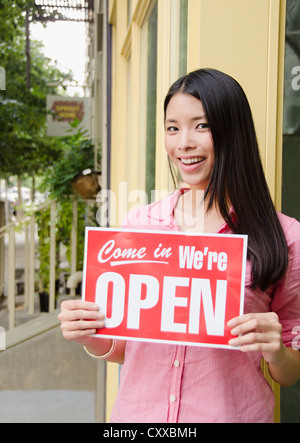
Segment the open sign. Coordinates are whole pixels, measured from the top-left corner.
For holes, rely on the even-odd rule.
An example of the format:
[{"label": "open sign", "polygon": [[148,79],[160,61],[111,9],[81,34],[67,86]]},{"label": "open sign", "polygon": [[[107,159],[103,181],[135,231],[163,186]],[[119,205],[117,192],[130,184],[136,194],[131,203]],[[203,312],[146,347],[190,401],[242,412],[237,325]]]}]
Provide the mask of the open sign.
[{"label": "open sign", "polygon": [[83,299],[95,302],[106,316],[105,328],[99,329],[96,335],[107,337],[207,346],[229,347],[228,342],[231,336],[227,323],[230,319],[243,313],[247,236],[237,235],[222,235],[192,234],[164,231],[119,230],[98,228],[86,228],[84,275],[83,276]]}]

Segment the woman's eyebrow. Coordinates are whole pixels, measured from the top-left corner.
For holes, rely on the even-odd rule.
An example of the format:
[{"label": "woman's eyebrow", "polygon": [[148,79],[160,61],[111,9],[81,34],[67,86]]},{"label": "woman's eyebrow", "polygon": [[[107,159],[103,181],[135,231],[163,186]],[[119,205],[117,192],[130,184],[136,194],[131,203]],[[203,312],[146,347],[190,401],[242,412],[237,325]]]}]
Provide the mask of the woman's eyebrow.
[{"label": "woman's eyebrow", "polygon": [[206,119],[206,115],[202,115],[194,117],[190,120],[194,121]]},{"label": "woman's eyebrow", "polygon": [[172,123],[177,123],[177,120],[173,119],[169,119],[171,118],[167,119],[166,118],[165,122]]},{"label": "woman's eyebrow", "polygon": [[[206,119],[206,116],[204,115],[199,115],[201,116],[196,116],[192,118],[191,117],[191,121],[194,121]],[[179,122],[175,119],[171,118],[167,118],[165,121],[169,123],[176,123]]]}]

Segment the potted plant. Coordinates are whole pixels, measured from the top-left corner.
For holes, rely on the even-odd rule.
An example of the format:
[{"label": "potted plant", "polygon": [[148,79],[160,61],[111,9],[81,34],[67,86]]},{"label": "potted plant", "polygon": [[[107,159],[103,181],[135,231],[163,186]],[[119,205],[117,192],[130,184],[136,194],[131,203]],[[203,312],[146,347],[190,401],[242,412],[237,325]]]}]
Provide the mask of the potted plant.
[{"label": "potted plant", "polygon": [[100,173],[89,169],[87,169],[76,175],[71,182],[71,186],[74,192],[84,199],[88,199],[95,198],[97,194],[101,189],[100,184]]},{"label": "potted plant", "polygon": [[[51,198],[61,202],[68,200],[72,196],[78,194],[85,198],[94,198],[100,189],[99,181],[100,173],[94,170],[94,145],[91,139],[87,137],[85,132],[78,128],[76,133],[70,136],[61,138],[60,142],[62,146],[62,154],[46,172],[42,188],[44,190],[49,191]],[[71,125],[75,129],[78,125],[78,121],[74,121]],[[100,154],[99,152],[97,163],[100,163]]]},{"label": "potted plant", "polygon": [[[75,121],[70,125],[74,128],[78,128],[76,133],[67,137],[60,138],[57,142],[61,144],[61,155],[45,173],[44,179],[40,189],[49,194],[50,199],[56,200],[57,204],[56,209],[56,230],[57,266],[56,273],[59,278],[59,245],[62,244],[66,247],[66,255],[70,264],[71,248],[70,236],[71,238],[72,203],[73,197],[78,198],[77,253],[77,269],[82,269],[83,263],[84,239],[84,231],[86,216],[86,204],[77,195],[81,195],[83,199],[95,197],[97,193],[100,189],[99,180],[100,173],[94,171],[94,146],[92,142],[78,126],[79,122]],[[39,282],[39,289],[40,299],[45,298],[49,291],[49,276],[50,228],[50,209],[39,212],[37,217],[39,240],[39,244],[38,248],[40,261]]]}]

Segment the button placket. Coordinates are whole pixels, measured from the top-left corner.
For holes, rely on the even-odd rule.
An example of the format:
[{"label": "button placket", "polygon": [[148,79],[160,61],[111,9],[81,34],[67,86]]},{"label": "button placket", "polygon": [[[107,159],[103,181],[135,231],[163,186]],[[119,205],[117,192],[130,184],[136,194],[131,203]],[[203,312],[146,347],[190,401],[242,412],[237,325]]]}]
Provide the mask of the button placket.
[{"label": "button placket", "polygon": [[184,346],[177,346],[176,349],[175,357],[172,364],[171,374],[171,382],[169,394],[169,413],[168,422],[172,423],[176,423],[178,415],[180,403],[180,397],[181,383],[184,364],[185,348]]}]

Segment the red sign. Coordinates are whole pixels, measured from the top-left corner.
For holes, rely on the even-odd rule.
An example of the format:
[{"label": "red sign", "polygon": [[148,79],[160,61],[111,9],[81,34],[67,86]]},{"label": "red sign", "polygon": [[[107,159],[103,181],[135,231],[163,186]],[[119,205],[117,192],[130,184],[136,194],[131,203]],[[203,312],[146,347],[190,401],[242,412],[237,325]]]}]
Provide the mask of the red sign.
[{"label": "red sign", "polygon": [[81,101],[56,100],[53,104],[51,109],[53,121],[54,120],[72,122],[76,117],[80,121],[84,118],[84,103]]},{"label": "red sign", "polygon": [[205,346],[229,347],[228,342],[232,337],[227,322],[232,318],[243,314],[247,236],[235,235],[188,234],[169,231],[138,231],[95,228],[86,228],[85,260],[83,282],[83,299],[97,303],[106,317],[105,328],[99,329],[96,334],[104,337]]}]

